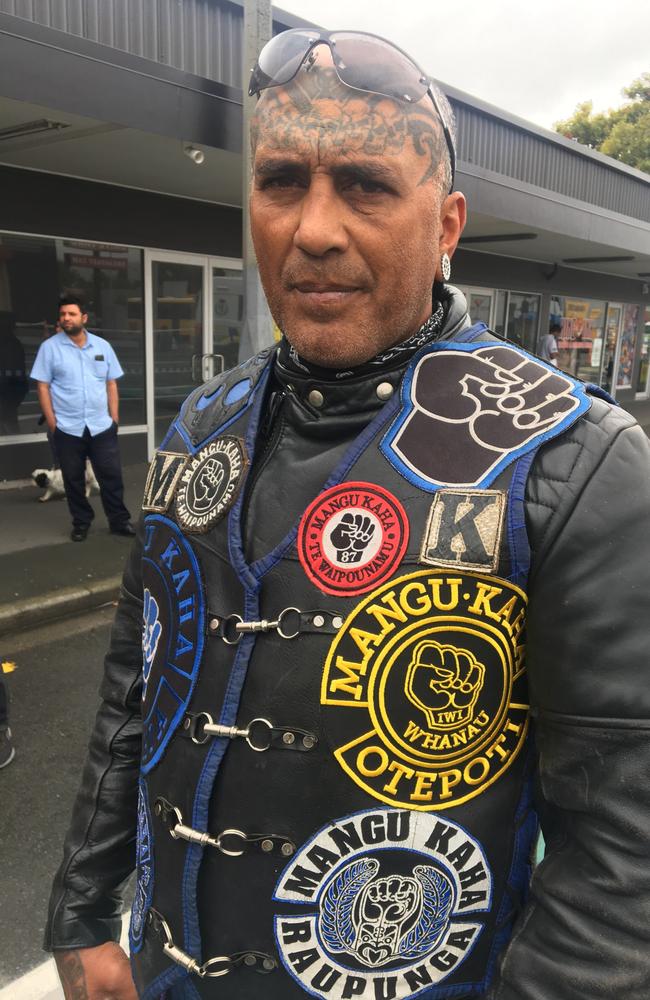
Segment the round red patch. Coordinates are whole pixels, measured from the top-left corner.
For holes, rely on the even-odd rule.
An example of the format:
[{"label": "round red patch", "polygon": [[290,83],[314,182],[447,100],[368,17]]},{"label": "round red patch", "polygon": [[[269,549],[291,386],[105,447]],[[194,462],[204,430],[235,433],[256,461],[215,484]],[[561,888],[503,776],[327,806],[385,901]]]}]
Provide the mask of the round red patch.
[{"label": "round red patch", "polygon": [[297,543],[299,557],[306,574],[319,589],[328,594],[350,596],[362,594],[376,587],[387,579],[401,561],[408,543],[409,529],[405,511],[395,497],[380,487],[363,482],[347,482],[327,489],[307,508],[300,522]]}]

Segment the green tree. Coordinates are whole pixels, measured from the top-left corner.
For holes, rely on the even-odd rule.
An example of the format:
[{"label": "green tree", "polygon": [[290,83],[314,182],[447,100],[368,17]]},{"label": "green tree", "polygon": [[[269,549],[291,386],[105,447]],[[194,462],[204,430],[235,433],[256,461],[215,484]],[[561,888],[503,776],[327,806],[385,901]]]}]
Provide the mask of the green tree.
[{"label": "green tree", "polygon": [[650,72],[646,72],[621,92],[629,99],[621,107],[602,113],[593,114],[593,101],[586,101],[578,104],[573,115],[569,118],[555,123],[554,127],[559,133],[650,174]]}]

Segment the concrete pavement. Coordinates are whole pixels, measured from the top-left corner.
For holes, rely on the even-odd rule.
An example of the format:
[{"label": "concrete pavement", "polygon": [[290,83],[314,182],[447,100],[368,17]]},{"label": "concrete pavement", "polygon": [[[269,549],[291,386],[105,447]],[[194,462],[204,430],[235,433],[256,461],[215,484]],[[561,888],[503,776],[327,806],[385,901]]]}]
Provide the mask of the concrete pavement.
[{"label": "concrete pavement", "polygon": [[[44,622],[95,607],[115,599],[118,593],[123,566],[131,544],[129,539],[110,534],[98,495],[90,498],[96,514],[86,542],[72,543],[69,537],[71,526],[67,505],[64,499],[39,503],[38,498],[44,491],[32,485],[22,484],[13,487],[0,489],[0,513],[2,528],[0,535],[0,635],[25,627],[32,628]],[[135,524],[138,519],[147,466],[143,464],[124,467],[125,499]]]}]

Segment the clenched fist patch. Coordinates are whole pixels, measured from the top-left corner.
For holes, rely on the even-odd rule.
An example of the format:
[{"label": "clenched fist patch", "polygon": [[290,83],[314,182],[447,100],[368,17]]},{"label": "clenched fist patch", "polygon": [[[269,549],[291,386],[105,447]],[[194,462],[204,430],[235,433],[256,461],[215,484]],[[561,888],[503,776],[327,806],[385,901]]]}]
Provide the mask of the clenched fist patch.
[{"label": "clenched fist patch", "polygon": [[426,811],[449,809],[482,793],[513,764],[525,740],[528,722],[527,688],[524,663],[526,596],[513,584],[494,576],[427,569],[394,578],[360,602],[332,643],[324,669],[321,694],[324,732],[338,762],[351,779],[373,797],[394,806]]},{"label": "clenched fist patch", "polygon": [[435,345],[407,372],[402,389],[402,409],[379,446],[385,457],[404,477],[424,490],[433,492],[446,486],[487,488],[511,462],[562,432],[590,407],[590,401],[583,385],[567,375],[510,345],[496,343],[490,346],[469,344]]},{"label": "clenched fist patch", "polygon": [[248,462],[243,442],[238,438],[222,435],[200,450],[196,456],[187,462],[176,491],[175,511],[178,522],[187,533],[206,533],[231,508],[240,490]]},{"label": "clenched fist patch", "polygon": [[369,483],[347,482],[324,491],[307,509],[301,520],[297,542],[299,558],[307,575],[318,588],[328,594],[350,596],[362,594],[384,582],[399,565],[408,544],[408,521],[402,505],[387,491]]}]

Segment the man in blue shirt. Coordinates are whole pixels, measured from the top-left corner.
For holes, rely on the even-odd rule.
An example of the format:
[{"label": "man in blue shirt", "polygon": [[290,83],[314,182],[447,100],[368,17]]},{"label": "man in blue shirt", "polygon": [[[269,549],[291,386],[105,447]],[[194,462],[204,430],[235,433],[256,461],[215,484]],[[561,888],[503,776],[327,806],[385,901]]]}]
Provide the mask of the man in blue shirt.
[{"label": "man in blue shirt", "polygon": [[58,454],[73,525],[72,541],[84,541],[95,514],[85,494],[85,461],[90,460],[100,487],[101,499],[112,533],[133,537],[135,532],[123,499],[123,484],[117,436],[119,402],[117,381],[124,373],[109,342],[86,331],[87,314],[81,301],[73,296],[66,296],[59,302],[59,324],[62,330],[41,344],[30,376],[37,382],[39,401]]}]

